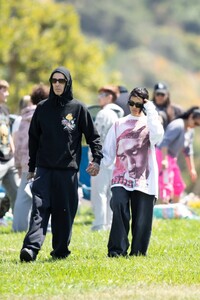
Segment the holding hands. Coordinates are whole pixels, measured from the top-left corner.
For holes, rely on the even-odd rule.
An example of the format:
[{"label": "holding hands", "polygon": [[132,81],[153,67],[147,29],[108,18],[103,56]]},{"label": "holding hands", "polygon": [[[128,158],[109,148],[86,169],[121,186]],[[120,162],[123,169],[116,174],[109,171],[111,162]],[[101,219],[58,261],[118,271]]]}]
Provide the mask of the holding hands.
[{"label": "holding hands", "polygon": [[98,164],[95,162],[90,162],[86,170],[89,175],[94,176],[98,175],[100,167],[99,164]]}]

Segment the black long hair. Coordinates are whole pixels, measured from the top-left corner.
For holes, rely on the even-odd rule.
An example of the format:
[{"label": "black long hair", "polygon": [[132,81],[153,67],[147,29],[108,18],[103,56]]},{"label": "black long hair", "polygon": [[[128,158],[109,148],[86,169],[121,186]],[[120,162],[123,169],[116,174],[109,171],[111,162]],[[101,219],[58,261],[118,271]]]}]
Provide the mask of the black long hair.
[{"label": "black long hair", "polygon": [[178,118],[184,119],[184,120],[188,119],[191,114],[192,114],[193,118],[193,119],[200,118],[200,108],[198,106],[194,106],[190,108],[186,111],[182,113],[182,114],[177,117]]},{"label": "black long hair", "polygon": [[139,97],[143,99],[149,99],[149,93],[147,89],[143,87],[138,87],[134,88],[130,93],[129,98],[129,101],[131,97]]},{"label": "black long hair", "polygon": [[[128,100],[130,100],[132,96],[133,97],[138,97],[144,99],[142,100],[147,99],[148,101],[149,97],[149,93],[147,89],[143,87],[137,87],[135,88],[130,92]],[[144,107],[140,109],[140,113],[142,110],[143,112],[146,116],[146,111]]]}]

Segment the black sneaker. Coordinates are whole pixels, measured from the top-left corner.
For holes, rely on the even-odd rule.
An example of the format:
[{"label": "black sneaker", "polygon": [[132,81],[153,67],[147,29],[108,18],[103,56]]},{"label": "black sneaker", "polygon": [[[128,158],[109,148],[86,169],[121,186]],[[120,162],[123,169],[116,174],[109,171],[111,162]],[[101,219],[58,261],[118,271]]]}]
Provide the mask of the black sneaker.
[{"label": "black sneaker", "polygon": [[116,253],[118,252],[112,251],[108,253],[108,257],[113,257],[111,258],[116,257],[114,258],[119,257],[120,257],[120,254]]},{"label": "black sneaker", "polygon": [[33,249],[23,248],[20,253],[20,258],[21,262],[28,262],[35,261],[37,256],[37,253],[32,250]]},{"label": "black sneaker", "polygon": [[56,255],[54,251],[51,251],[50,256],[51,254],[52,258],[56,260],[57,259],[63,259],[67,258],[70,254],[72,252],[69,251],[68,253],[61,255]]},{"label": "black sneaker", "polygon": [[112,258],[127,257],[127,253],[119,253],[115,251],[111,251],[108,253],[108,257]]}]

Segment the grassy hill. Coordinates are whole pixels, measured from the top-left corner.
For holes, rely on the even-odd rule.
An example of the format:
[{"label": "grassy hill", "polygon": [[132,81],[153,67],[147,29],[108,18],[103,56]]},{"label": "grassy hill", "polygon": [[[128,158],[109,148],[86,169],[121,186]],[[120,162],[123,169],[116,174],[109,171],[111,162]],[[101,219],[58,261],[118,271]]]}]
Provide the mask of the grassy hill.
[{"label": "grassy hill", "polygon": [[10,227],[0,227],[1,259],[1,274],[0,299],[25,300],[29,299],[68,300],[94,300],[111,299],[122,300],[142,299],[155,300],[193,300],[200,299],[200,271],[197,263],[199,259],[199,220],[169,220],[154,219],[152,236],[150,243],[148,257],[108,258],[107,253],[108,232],[91,232],[91,224],[93,217],[90,207],[81,206],[75,220],[70,248],[71,254],[66,260],[53,260],[49,254],[51,250],[51,234],[47,233],[46,239],[36,261],[28,264],[19,262],[19,253],[25,233],[13,233]]},{"label": "grassy hill", "polygon": [[132,1],[128,0],[120,1],[121,0],[96,1],[92,3],[88,0],[71,0],[63,2],[71,2],[76,8],[80,16],[82,29],[88,37],[93,38],[101,39],[103,47],[114,43],[116,47],[116,52],[111,56],[107,66],[108,72],[118,69],[121,73],[121,82],[130,89],[137,85],[144,85],[151,90],[157,81],[165,81],[169,86],[173,101],[185,107],[188,107],[188,103],[193,104],[200,102],[200,62],[199,58],[200,52],[200,22],[199,18],[200,2],[195,0],[188,1],[180,0],[176,0],[172,2],[153,0]]}]

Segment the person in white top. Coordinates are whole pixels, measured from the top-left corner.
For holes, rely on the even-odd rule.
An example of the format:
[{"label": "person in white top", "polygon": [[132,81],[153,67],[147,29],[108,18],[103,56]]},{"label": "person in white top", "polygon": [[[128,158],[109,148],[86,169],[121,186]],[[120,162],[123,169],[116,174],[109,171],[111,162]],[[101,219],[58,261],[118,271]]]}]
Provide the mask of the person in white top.
[{"label": "person in white top", "polygon": [[[110,186],[112,173],[112,166],[106,167],[102,164],[99,173],[96,177],[91,176],[91,201],[93,209],[94,215],[94,219],[91,230],[97,231],[110,229],[111,225],[112,217],[112,212],[110,206],[111,190]],[[117,99],[118,91],[118,87],[116,86],[109,85],[101,88],[100,87],[98,96],[99,104],[102,109],[98,113],[95,120],[95,125],[100,137],[102,146],[104,142],[109,129],[112,125],[118,118],[123,117],[124,113],[121,107],[115,104],[115,100]]]},{"label": "person in white top", "polygon": [[140,88],[136,87],[131,91],[128,102],[131,114],[116,121],[110,129],[107,135],[103,148],[103,153],[104,157],[101,163],[108,167],[114,162],[111,185],[112,195],[111,204],[111,208],[113,212],[113,217],[108,244],[108,257],[126,256],[129,246],[129,242],[128,237],[130,225],[130,215],[132,215],[132,222],[131,226],[132,236],[130,255],[146,255],[151,234],[153,213],[153,207],[158,194],[158,170],[155,152],[155,145],[162,140],[164,130],[154,104],[149,99],[149,94],[146,88]]}]

